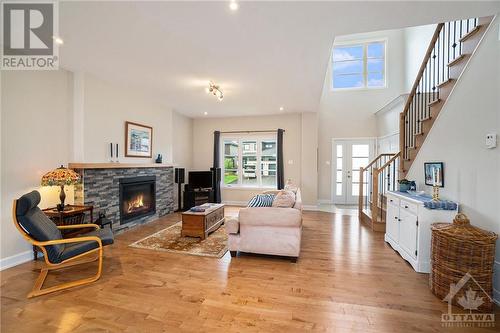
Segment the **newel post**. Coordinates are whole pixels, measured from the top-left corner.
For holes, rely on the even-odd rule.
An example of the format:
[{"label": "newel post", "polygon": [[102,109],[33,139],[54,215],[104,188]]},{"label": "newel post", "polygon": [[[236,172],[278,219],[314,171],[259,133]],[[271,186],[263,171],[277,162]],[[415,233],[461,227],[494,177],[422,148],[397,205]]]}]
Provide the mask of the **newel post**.
[{"label": "newel post", "polygon": [[361,216],[363,208],[364,192],[364,185],[363,181],[364,177],[364,168],[362,167],[360,167],[360,180],[359,184],[360,184],[358,200],[358,208],[359,216]]},{"label": "newel post", "polygon": [[378,221],[378,211],[379,189],[379,181],[378,183],[379,169],[377,168],[373,168],[372,183],[372,189],[373,187],[371,199],[372,199],[371,211],[372,217],[372,225]]}]

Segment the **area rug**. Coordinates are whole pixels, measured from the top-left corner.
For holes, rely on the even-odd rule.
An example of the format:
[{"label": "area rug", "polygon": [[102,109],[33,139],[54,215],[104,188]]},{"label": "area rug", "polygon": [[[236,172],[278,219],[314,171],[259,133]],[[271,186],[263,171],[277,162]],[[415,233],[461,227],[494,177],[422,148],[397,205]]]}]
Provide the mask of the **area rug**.
[{"label": "area rug", "polygon": [[182,222],[179,222],[165,229],[164,229],[131,244],[129,246],[137,248],[176,253],[210,257],[221,258],[227,251],[227,235],[223,224],[217,230],[211,233],[205,240],[195,237],[181,237],[181,230]]}]

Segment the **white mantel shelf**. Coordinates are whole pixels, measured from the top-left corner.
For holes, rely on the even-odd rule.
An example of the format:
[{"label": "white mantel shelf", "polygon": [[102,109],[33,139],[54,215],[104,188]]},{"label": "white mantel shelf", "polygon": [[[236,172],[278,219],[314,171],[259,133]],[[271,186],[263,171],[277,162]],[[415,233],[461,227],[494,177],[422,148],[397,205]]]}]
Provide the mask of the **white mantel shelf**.
[{"label": "white mantel shelf", "polygon": [[147,163],[113,163],[69,163],[68,166],[69,169],[114,169],[135,168],[163,168],[172,167],[174,166],[169,164]]}]

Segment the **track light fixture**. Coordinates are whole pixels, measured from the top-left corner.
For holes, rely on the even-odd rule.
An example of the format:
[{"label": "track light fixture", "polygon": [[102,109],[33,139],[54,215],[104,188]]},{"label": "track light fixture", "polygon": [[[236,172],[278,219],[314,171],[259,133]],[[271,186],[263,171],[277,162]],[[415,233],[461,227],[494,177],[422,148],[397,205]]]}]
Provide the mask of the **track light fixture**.
[{"label": "track light fixture", "polygon": [[219,101],[222,101],[223,97],[223,94],[218,85],[215,85],[215,83],[211,81],[209,83],[209,88],[208,86],[205,90],[207,94],[211,94],[210,93],[217,97]]}]

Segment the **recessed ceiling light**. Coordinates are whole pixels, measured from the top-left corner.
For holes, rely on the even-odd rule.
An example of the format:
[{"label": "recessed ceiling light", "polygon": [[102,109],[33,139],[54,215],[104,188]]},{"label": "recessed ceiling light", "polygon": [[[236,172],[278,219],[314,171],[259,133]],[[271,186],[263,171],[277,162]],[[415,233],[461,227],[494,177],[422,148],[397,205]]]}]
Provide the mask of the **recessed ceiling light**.
[{"label": "recessed ceiling light", "polygon": [[278,109],[281,111],[285,110],[284,109],[284,107],[282,106]]},{"label": "recessed ceiling light", "polygon": [[54,40],[56,44],[63,45],[64,43],[64,42],[60,37],[54,36],[53,35],[53,40]]},{"label": "recessed ceiling light", "polygon": [[208,112],[204,112],[205,117],[207,114],[208,116]]},{"label": "recessed ceiling light", "polygon": [[233,11],[234,11],[238,10],[239,6],[237,2],[233,0],[231,0],[230,5],[229,3],[229,8]]}]

